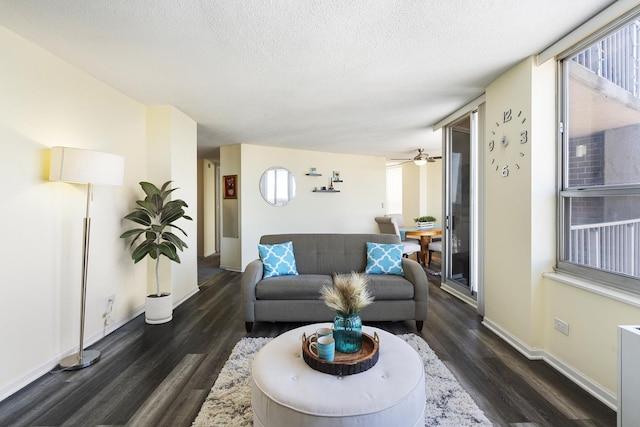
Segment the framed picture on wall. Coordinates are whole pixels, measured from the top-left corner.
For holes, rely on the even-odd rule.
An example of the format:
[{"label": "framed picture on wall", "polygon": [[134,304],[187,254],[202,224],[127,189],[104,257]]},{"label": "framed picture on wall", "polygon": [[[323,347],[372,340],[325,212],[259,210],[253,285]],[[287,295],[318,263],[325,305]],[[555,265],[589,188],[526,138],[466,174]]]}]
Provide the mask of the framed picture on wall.
[{"label": "framed picture on wall", "polygon": [[237,175],[227,175],[223,176],[224,188],[224,199],[237,199]]}]

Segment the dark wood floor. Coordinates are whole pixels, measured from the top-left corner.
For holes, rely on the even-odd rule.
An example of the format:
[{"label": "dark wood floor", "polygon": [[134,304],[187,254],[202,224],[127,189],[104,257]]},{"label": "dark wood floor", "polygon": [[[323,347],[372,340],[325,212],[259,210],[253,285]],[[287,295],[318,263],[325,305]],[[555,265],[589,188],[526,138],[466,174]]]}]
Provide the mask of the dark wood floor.
[{"label": "dark wood floor", "polygon": [[[119,425],[142,426],[190,426],[235,343],[246,335],[240,313],[239,273],[222,272],[202,285],[200,292],[176,309],[172,323],[153,326],[145,325],[143,316],[136,318],[92,347],[102,351],[102,360],[95,365],[80,371],[51,373],[0,403],[0,426],[102,426]],[[429,315],[421,335],[455,375],[495,426],[614,426],[617,422],[615,413],[541,361],[528,361],[484,327],[472,308],[439,289],[431,276]],[[256,323],[251,336],[275,336],[299,324]],[[412,321],[370,324],[397,333],[415,332],[415,325]]]}]

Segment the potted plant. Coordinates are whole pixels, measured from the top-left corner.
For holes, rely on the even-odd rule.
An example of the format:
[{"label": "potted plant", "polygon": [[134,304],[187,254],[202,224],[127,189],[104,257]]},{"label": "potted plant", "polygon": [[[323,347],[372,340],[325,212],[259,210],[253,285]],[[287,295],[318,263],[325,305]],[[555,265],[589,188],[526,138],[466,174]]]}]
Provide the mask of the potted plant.
[{"label": "potted plant", "polygon": [[335,274],[332,287],[325,285],[321,290],[321,298],[328,307],[336,311],[334,319],[334,335],[336,351],[343,353],[354,353],[361,350],[362,342],[362,322],[359,314],[361,309],[371,304],[374,300],[368,289],[368,280],[365,274],[353,272],[349,274]]},{"label": "potted plant", "polygon": [[[146,195],[145,199],[136,201],[138,207],[124,218],[132,221],[143,226],[126,231],[119,236],[124,239],[132,237],[130,246],[133,250],[130,256],[136,264],[147,256],[155,260],[156,293],[147,296],[146,301],[145,314],[146,322],[152,324],[166,323],[172,319],[172,299],[170,293],[162,293],[160,289],[159,267],[161,255],[175,262],[180,263],[179,252],[188,246],[183,240],[171,231],[172,228],[180,231],[186,237],[186,232],[173,223],[180,219],[192,220],[192,218],[186,215],[184,208],[188,207],[187,203],[180,199],[172,200],[166,200],[175,189],[169,188],[171,181],[167,181],[159,188],[148,182],[139,182]],[[142,241],[137,243],[140,236],[144,236]]]},{"label": "potted plant", "polygon": [[435,217],[431,216],[421,216],[414,219],[419,229],[420,228],[430,228],[434,227],[436,219]]}]

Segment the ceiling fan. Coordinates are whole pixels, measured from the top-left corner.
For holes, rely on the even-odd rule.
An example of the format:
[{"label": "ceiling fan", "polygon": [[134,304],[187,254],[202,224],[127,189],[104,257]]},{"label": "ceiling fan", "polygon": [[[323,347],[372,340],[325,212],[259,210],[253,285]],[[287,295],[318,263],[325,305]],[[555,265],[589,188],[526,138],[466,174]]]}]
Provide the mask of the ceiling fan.
[{"label": "ceiling fan", "polygon": [[435,162],[436,159],[440,159],[442,156],[431,156],[425,152],[424,154],[424,149],[420,148],[421,149],[417,149],[418,153],[413,159],[392,159],[390,160],[402,161],[402,163],[406,163],[412,160],[416,165],[421,166],[425,165],[428,162]]}]

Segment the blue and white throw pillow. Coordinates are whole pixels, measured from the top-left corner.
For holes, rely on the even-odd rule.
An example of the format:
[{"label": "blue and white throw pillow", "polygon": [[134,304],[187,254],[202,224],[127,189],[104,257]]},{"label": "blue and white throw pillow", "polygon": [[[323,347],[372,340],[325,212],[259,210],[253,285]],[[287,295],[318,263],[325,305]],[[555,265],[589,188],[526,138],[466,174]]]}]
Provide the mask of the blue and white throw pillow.
[{"label": "blue and white throw pillow", "polygon": [[402,258],[403,244],[387,244],[367,242],[367,263],[365,273],[370,274],[382,274],[403,275],[402,262]]},{"label": "blue and white throw pillow", "polygon": [[258,245],[259,255],[263,263],[264,269],[263,278],[266,278],[285,275],[298,275],[293,250],[292,240],[281,244],[275,244],[271,245],[261,244]]}]

